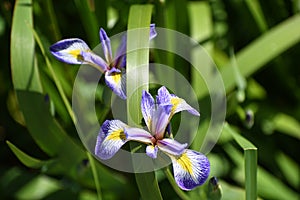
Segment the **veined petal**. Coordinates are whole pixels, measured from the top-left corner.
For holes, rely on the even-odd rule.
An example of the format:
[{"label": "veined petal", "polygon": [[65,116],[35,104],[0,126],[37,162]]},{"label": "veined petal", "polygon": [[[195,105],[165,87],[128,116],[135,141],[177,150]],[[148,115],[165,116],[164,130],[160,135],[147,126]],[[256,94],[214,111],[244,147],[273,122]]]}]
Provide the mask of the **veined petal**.
[{"label": "veined petal", "polygon": [[187,143],[183,144],[180,143],[173,139],[167,138],[163,138],[165,139],[159,140],[157,141],[157,145],[159,148],[159,149],[168,154],[174,155],[177,156],[182,155],[185,150],[186,146],[187,148]]},{"label": "veined petal", "polygon": [[158,35],[157,34],[157,33],[155,29],[155,24],[150,24],[150,30],[149,39],[151,40]]},{"label": "veined petal", "polygon": [[150,133],[143,129],[138,128],[134,128],[128,127],[129,128],[125,128],[125,132],[128,140],[136,141],[148,144],[151,144],[154,138],[153,137]]},{"label": "veined petal", "polygon": [[204,183],[208,177],[210,172],[210,165],[209,161],[206,156],[198,152],[191,150],[186,149],[184,153],[180,156],[173,156],[169,155],[172,161],[173,167],[174,177],[176,182],[181,189],[186,190],[190,190]]},{"label": "veined petal", "polygon": [[156,98],[158,105],[170,104],[170,100],[171,96],[169,92],[166,88],[167,87],[163,86],[162,87],[158,89],[158,94]]},{"label": "veined petal", "polygon": [[150,132],[156,136],[156,139],[162,139],[164,135],[167,125],[168,125],[171,112],[172,105],[159,105],[152,115],[151,127]]},{"label": "veined petal", "polygon": [[187,103],[186,102],[185,100],[174,95],[174,97],[172,94],[172,97],[170,99],[172,106],[173,104],[172,109],[172,115],[181,111],[185,111],[185,110],[194,115],[199,116],[200,116],[200,114],[197,110],[192,107]]},{"label": "veined petal", "polygon": [[108,70],[108,65],[102,58],[91,51],[86,51],[88,52],[81,52],[81,55],[84,61],[84,64],[89,64],[94,66],[100,70],[102,72],[104,72]]},{"label": "veined petal", "polygon": [[66,39],[59,41],[51,46],[50,47],[50,52],[59,60],[66,63],[71,64],[80,64],[84,63],[84,60],[81,54],[81,52],[87,52],[91,51],[87,44],[82,40],[77,38],[72,38],[70,39]]},{"label": "veined petal", "polygon": [[100,42],[101,42],[105,57],[107,62],[110,63],[112,62],[112,54],[110,40],[105,31],[101,27],[100,31],[99,36],[100,34]]},{"label": "veined petal", "polygon": [[120,69],[125,67],[126,65],[126,56],[127,40],[127,34],[125,34],[122,36],[121,43],[118,48],[115,55],[115,58],[113,62],[113,66],[116,68]]},{"label": "veined petal", "polygon": [[199,116],[200,116],[199,112],[188,104],[184,99],[180,98],[173,94],[170,94],[166,87],[162,86],[158,91],[157,102],[159,105],[170,104],[172,105],[171,116],[172,116],[176,113],[180,112],[181,111],[185,111],[185,110],[194,115]]},{"label": "veined petal", "polygon": [[156,146],[150,145],[149,144],[146,148],[146,154],[150,157],[154,159],[157,158],[158,147],[155,145]]},{"label": "veined petal", "polygon": [[105,80],[108,87],[111,88],[112,91],[121,98],[124,99],[126,99],[126,74],[120,70],[115,68],[112,68],[112,69],[106,72],[105,75]]},{"label": "veined petal", "polygon": [[154,111],[155,107],[155,103],[153,98],[150,93],[146,92],[148,91],[143,91],[142,94],[141,105],[141,109],[143,117],[147,126],[150,131],[151,129],[151,127],[152,115]]},{"label": "veined petal", "polygon": [[128,140],[124,130],[127,126],[126,124],[119,120],[106,120],[101,127],[97,140],[95,148],[95,154],[100,158],[104,160],[109,159],[116,154],[116,153]]}]

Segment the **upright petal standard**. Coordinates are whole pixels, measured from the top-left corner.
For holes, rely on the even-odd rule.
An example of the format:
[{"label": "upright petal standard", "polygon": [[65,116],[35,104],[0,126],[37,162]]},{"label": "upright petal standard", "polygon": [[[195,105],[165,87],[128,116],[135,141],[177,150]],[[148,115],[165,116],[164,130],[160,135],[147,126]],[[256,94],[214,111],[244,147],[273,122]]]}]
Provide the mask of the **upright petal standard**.
[{"label": "upright petal standard", "polygon": [[[186,103],[186,101],[174,95],[169,93],[167,89],[163,86],[158,91],[156,102],[150,93],[143,90],[141,102],[141,106],[142,114],[147,126],[148,131],[140,128],[129,127],[124,123],[118,120],[108,120],[104,122],[97,138],[95,149],[96,156],[104,160],[109,159],[128,141],[137,141],[146,144],[146,155],[154,159],[156,159],[159,150],[169,156],[172,162],[175,180],[179,187],[184,190],[190,190],[204,183],[208,178],[210,170],[210,163],[206,156],[193,150],[186,149],[188,143],[182,144],[172,138],[168,138],[165,133],[170,131],[170,121],[172,116],[176,113],[185,110],[194,115],[199,116],[199,112]],[[172,102],[174,98],[175,98],[176,103]]]}]

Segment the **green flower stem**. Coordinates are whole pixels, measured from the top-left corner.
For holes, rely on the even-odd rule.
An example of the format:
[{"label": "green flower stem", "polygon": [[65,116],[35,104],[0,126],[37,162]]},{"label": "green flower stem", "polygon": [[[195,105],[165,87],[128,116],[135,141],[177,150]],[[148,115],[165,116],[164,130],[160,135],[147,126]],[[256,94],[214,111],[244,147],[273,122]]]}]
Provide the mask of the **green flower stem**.
[{"label": "green flower stem", "polygon": [[101,189],[100,185],[99,178],[96,167],[93,156],[87,151],[86,153],[89,161],[90,163],[91,168],[94,180],[97,193],[97,196],[98,200],[102,200]]},{"label": "green flower stem", "polygon": [[168,167],[167,166],[164,170],[164,172],[167,178],[174,190],[177,194],[182,200],[189,200],[190,198],[180,189],[175,181],[173,176]]},{"label": "green flower stem", "polygon": [[56,86],[63,101],[71,118],[74,124],[76,124],[76,119],[70,104],[68,100],[61,84],[47,56],[45,52],[45,50],[39,36],[38,35],[35,30],[31,27],[30,27],[33,32],[34,37],[41,51],[46,62],[46,64],[52,76]]}]

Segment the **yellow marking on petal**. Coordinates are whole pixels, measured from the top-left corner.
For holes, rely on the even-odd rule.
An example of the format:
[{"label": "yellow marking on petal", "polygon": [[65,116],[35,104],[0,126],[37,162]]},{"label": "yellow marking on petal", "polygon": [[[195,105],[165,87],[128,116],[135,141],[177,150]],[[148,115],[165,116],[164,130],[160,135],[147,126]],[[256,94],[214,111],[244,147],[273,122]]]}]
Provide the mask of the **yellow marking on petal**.
[{"label": "yellow marking on petal", "polygon": [[125,134],[123,130],[118,130],[116,131],[115,131],[108,135],[106,139],[109,140],[119,140],[121,139],[123,141],[127,139]]},{"label": "yellow marking on petal", "polygon": [[182,169],[190,174],[191,174],[192,178],[194,175],[192,174],[194,174],[191,161],[189,157],[188,157],[186,153],[184,153],[179,157],[177,159],[178,164],[182,167]]},{"label": "yellow marking on petal", "polygon": [[112,73],[111,75],[113,80],[115,83],[119,83],[119,82],[121,79],[121,73]]},{"label": "yellow marking on petal", "polygon": [[70,50],[69,53],[70,54],[78,60],[80,61],[84,61],[84,59],[80,53],[81,53],[81,50],[79,49],[75,49],[77,50]]},{"label": "yellow marking on petal", "polygon": [[170,101],[171,99],[171,102],[172,106],[173,104],[171,111],[171,112],[173,115],[178,106],[183,100],[177,97],[171,97]]}]

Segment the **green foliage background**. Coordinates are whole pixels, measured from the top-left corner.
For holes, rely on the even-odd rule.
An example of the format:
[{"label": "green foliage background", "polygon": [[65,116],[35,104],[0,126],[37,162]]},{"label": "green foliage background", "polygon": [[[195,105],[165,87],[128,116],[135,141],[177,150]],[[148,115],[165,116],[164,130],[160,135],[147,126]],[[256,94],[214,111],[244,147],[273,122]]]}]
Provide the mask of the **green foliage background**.
[{"label": "green foliage background", "polygon": [[[111,36],[127,29],[129,19],[137,16],[136,12],[129,12],[134,4],[152,4],[151,21],[158,27],[173,29],[188,35],[203,45],[218,66],[224,81],[227,97],[227,110],[226,121],[220,140],[208,156],[212,164],[211,176],[217,176],[223,191],[223,199],[255,199],[257,194],[260,199],[299,199],[299,190],[300,102],[300,70],[299,66],[300,46],[300,0],[207,0],[199,1],[177,0],[154,1],[80,0],[61,1],[47,0],[25,0],[13,1],[3,0],[0,4],[1,8],[0,21],[1,65],[0,70],[0,143],[0,199],[137,199],[141,196],[161,198],[159,194],[165,199],[190,199],[207,198],[207,184],[189,192],[183,192],[174,186],[166,173],[159,171],[155,173],[159,188],[153,184],[141,185],[142,177],[138,178],[133,174],[119,172],[102,165],[85,150],[78,136],[72,120],[70,105],[73,84],[78,68],[58,62],[48,53],[48,46],[63,38],[79,37],[93,47],[99,43],[98,31],[101,26]],[[201,114],[209,111],[209,103],[197,77],[193,76],[192,70],[185,70],[184,63],[169,54],[163,62],[172,66],[190,80],[193,86],[197,89]],[[99,124],[109,115],[109,109],[103,98],[106,91],[105,84],[100,83],[98,96],[99,116]],[[204,116],[201,120],[198,136],[191,147],[197,148],[202,144],[201,134],[206,130],[207,120]]]}]

